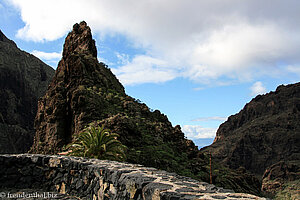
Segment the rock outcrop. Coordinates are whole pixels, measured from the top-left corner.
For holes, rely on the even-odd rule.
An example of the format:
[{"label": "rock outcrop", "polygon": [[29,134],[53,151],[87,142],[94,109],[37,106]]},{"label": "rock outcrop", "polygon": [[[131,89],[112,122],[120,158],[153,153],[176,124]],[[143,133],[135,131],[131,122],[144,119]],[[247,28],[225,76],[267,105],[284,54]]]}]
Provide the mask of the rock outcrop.
[{"label": "rock outcrop", "polygon": [[202,149],[202,152],[211,152],[214,158],[226,164],[231,168],[235,169],[242,166],[251,172],[261,177],[265,171],[267,167],[280,161],[300,160],[300,83],[284,86],[279,86],[275,92],[271,92],[265,95],[258,95],[237,114],[229,117],[228,120],[221,125],[218,130],[213,144],[208,147]]},{"label": "rock outcrop", "polygon": [[[268,168],[266,170],[262,178],[262,191],[273,194],[275,194],[279,191],[281,191],[285,189],[286,185],[293,182],[298,180],[298,190],[300,186],[299,182],[300,180],[300,160],[296,161],[281,161],[277,163],[274,164]],[[298,198],[300,198],[300,194],[298,193],[299,194]]]},{"label": "rock outcrop", "polygon": [[33,125],[36,114],[38,98],[44,95],[49,83],[54,74],[54,70],[50,67],[34,56],[19,49],[15,43],[11,40],[9,40],[0,30],[0,113],[0,153],[22,153],[27,152],[33,143],[34,131]]},{"label": "rock outcrop", "polygon": [[97,51],[95,46],[95,42],[92,38],[91,31],[84,21],[79,24],[75,24],[72,33],[71,31],[65,40],[62,58],[58,65],[55,75],[45,95],[38,103],[38,110],[35,121],[36,135],[33,147],[31,151],[37,153],[56,153],[61,151],[62,146],[71,142],[72,134],[78,134],[89,123],[97,119],[102,119],[108,116],[107,107],[115,108],[113,102],[106,101],[106,94],[109,93],[109,90],[122,96],[125,96],[124,88],[110,71],[103,63],[99,63],[97,59]]},{"label": "rock outcrop", "polygon": [[[198,151],[198,149],[192,141],[186,139],[179,125],[173,127],[166,116],[157,110],[151,111],[145,104],[125,94],[124,88],[115,76],[105,64],[98,62],[95,41],[92,39],[91,30],[84,21],[79,24],[75,24],[72,30],[66,38],[63,51],[63,56],[58,65],[54,78],[51,83],[49,88],[43,98],[41,98],[38,104],[38,110],[35,121],[36,135],[30,153],[55,154],[61,151],[66,144],[70,143],[74,134],[78,134],[87,126],[91,123],[102,125],[120,135],[119,140],[128,147],[127,156],[127,161],[133,163],[137,163],[173,172],[205,181],[209,181],[208,168],[208,157]],[[260,187],[257,180],[247,176],[243,173],[236,176],[236,172],[230,172],[225,169],[215,171],[222,174],[214,178],[216,184],[228,188],[233,188],[237,191],[244,192],[248,192],[250,187],[251,193],[259,193]]]},{"label": "rock outcrop", "polygon": [[[202,149],[201,152],[211,152],[214,160],[228,166],[232,169],[236,169],[242,167],[256,175],[256,177],[262,180],[262,191],[272,194],[284,189],[286,193],[294,187],[299,188],[299,181],[295,183],[292,181],[299,179],[300,157],[300,83],[283,86],[279,86],[275,92],[271,92],[265,95],[258,95],[237,114],[229,117],[228,120],[221,125],[218,130],[213,144]],[[284,186],[293,183],[293,187],[286,187]]]}]

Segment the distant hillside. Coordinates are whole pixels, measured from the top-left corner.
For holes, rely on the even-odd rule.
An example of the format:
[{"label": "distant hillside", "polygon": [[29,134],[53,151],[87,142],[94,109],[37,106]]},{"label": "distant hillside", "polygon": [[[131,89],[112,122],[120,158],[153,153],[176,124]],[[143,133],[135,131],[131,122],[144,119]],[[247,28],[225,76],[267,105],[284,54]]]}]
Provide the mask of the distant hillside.
[{"label": "distant hillside", "polygon": [[[213,159],[228,166],[233,169],[237,169],[241,166],[253,173],[260,178],[264,175],[264,183],[269,182],[268,184],[278,176],[282,176],[282,172],[286,176],[285,181],[289,181],[300,178],[299,164],[300,158],[300,83],[283,86],[283,84],[277,88],[275,92],[271,92],[265,95],[258,95],[237,114],[229,117],[228,120],[221,125],[218,130],[213,144],[200,150],[204,153],[211,152]],[[295,166],[293,167],[287,167],[283,168],[283,166]],[[277,189],[282,185],[278,184]]]},{"label": "distant hillside", "polygon": [[15,43],[11,40],[9,40],[0,30],[0,153],[16,153],[27,152],[33,142],[34,131],[33,124],[37,109],[38,98],[43,96],[54,74],[54,70],[50,67],[34,56],[19,49]]}]

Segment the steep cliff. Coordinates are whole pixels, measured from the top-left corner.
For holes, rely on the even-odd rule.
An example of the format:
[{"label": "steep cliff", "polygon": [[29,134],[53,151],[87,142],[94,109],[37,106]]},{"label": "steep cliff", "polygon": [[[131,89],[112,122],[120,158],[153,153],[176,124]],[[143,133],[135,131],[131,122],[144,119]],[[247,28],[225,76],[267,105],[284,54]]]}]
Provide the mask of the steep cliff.
[{"label": "steep cliff", "polygon": [[221,125],[218,130],[213,144],[208,147],[203,149],[203,152],[211,151],[214,158],[219,160],[227,164],[232,168],[237,168],[242,166],[257,175],[262,176],[266,168],[277,162],[287,160],[300,160],[300,83],[284,86],[279,86],[275,92],[271,92],[265,95],[259,95],[249,103],[237,114],[229,117],[228,120]]},{"label": "steep cliff", "polygon": [[[237,114],[229,117],[228,120],[221,125],[218,130],[213,144],[200,150],[204,153],[211,152],[214,160],[228,166],[232,169],[236,169],[242,166],[262,180],[262,190],[272,194],[281,190],[292,181],[300,177],[300,87],[300,83],[279,86],[275,92],[271,92],[265,95],[258,95]],[[297,182],[298,188],[300,187],[299,182]]]},{"label": "steep cliff", "polygon": [[34,134],[33,124],[37,109],[38,98],[44,95],[50,81],[54,74],[54,70],[34,56],[19,49],[15,43],[11,40],[9,40],[0,30],[0,113],[0,153],[23,153],[29,150],[30,146],[32,145]]},{"label": "steep cliff", "polygon": [[[62,58],[58,65],[55,75],[44,97],[39,100],[38,106],[38,110],[35,121],[36,134],[33,145],[30,152],[35,153],[54,154],[62,150],[63,146],[71,142],[72,136],[82,131],[89,123],[93,122],[103,125],[107,128],[120,135],[120,141],[128,147],[127,157],[127,161],[179,173],[181,175],[189,176],[200,180],[209,181],[208,168],[208,157],[198,151],[198,149],[192,141],[186,139],[179,126],[173,127],[166,116],[162,114],[158,110],[152,111],[144,104],[126,94],[122,85],[106,65],[98,62],[95,41],[92,39],[91,30],[84,21],[79,24],[75,24],[72,31],[68,35],[65,41]],[[215,184],[228,188],[233,188],[238,191],[257,193],[259,189],[256,179],[243,173],[229,172],[225,169],[220,169],[217,173],[224,173],[217,177],[214,175]]]}]

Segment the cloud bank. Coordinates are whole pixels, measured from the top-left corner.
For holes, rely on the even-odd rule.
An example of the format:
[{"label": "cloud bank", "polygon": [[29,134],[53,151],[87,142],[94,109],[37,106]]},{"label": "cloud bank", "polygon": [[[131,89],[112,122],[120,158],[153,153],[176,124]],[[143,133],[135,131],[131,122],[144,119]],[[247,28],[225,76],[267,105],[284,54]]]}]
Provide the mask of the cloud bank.
[{"label": "cloud bank", "polygon": [[254,96],[261,94],[265,94],[267,91],[265,87],[263,86],[262,82],[258,81],[259,82],[255,82],[250,89],[251,89],[251,95]]},{"label": "cloud bank", "polygon": [[144,49],[146,53],[142,55],[136,55],[127,62],[120,64],[113,70],[124,85],[131,85],[148,82],[163,82],[171,80],[177,77],[184,77],[203,84],[222,84],[234,81],[252,81],[264,76],[279,76],[283,74],[287,76],[294,72],[299,72],[300,54],[300,0],[268,0],[264,1],[254,0],[246,0],[242,1],[236,0],[212,0],[208,1],[180,0],[152,1],[142,0],[138,1],[132,0],[90,0],[86,1],[78,0],[14,0],[10,1],[19,11],[25,26],[18,31],[17,37],[38,42],[52,41],[64,36],[71,28],[74,23],[84,20],[90,25],[94,33],[99,33],[103,38],[108,34],[122,34],[136,47]]},{"label": "cloud bank", "polygon": [[62,57],[62,53],[54,52],[46,52],[35,50],[34,50],[30,53],[37,57],[41,59],[46,61],[49,65],[55,69],[56,69],[57,66],[56,66],[61,58]]},{"label": "cloud bank", "polygon": [[42,59],[49,60],[56,60],[61,58],[62,57],[62,53],[53,52],[49,52],[51,53],[35,50],[34,51],[30,52],[34,55]]},{"label": "cloud bank", "polygon": [[199,139],[210,138],[214,138],[216,135],[217,128],[209,128],[203,127],[199,125],[185,125],[182,127],[182,131],[186,134],[184,135],[189,139]]}]

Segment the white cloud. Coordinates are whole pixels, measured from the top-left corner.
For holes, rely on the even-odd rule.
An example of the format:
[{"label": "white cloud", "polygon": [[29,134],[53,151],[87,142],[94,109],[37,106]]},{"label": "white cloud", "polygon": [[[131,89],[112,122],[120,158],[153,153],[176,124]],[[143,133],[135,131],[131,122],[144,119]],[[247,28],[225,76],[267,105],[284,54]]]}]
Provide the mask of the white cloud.
[{"label": "white cloud", "polygon": [[115,53],[115,54],[118,60],[118,64],[126,65],[129,64],[129,55],[127,54],[116,52]]},{"label": "white cloud", "polygon": [[49,61],[53,60],[57,61],[58,60],[62,57],[62,53],[52,52],[51,53],[39,51],[37,50],[35,50],[30,53],[41,59]]},{"label": "white cloud", "polygon": [[259,82],[256,82],[252,85],[250,89],[251,89],[251,95],[254,96],[261,94],[267,93],[266,92],[267,90],[266,89],[263,85],[262,82],[258,81]]},{"label": "white cloud", "polygon": [[214,116],[212,117],[202,117],[195,119],[191,120],[194,121],[226,121],[227,119],[227,117],[224,117]]},{"label": "white cloud", "polygon": [[216,135],[217,128],[206,128],[199,125],[184,125],[182,128],[182,130],[185,134],[186,137],[190,139],[210,138],[214,138]]},{"label": "white cloud", "polygon": [[108,60],[103,58],[104,57],[97,57],[98,61],[103,63],[109,67],[111,67],[115,65],[116,64],[109,61]]},{"label": "white cloud", "polygon": [[287,69],[289,72],[294,73],[300,76],[300,66],[288,66]]},{"label": "white cloud", "polygon": [[172,69],[168,68],[165,61],[143,55],[137,55],[137,56],[133,58],[131,62],[125,65],[118,68],[114,68],[112,69],[113,73],[115,73],[122,83],[126,85],[132,85],[138,83],[148,83],[152,82],[156,83],[163,82],[170,80],[177,76],[176,75]]},{"label": "white cloud", "polygon": [[[149,82],[161,82],[170,80],[177,77],[185,77],[204,84],[218,84],[230,81],[251,81],[262,76],[272,76],[286,72],[291,73],[286,66],[278,66],[278,63],[287,63],[291,65],[299,65],[300,43],[300,1],[294,0],[270,0],[262,1],[256,0],[232,1],[216,0],[204,1],[184,0],[149,1],[143,0],[138,1],[132,0],[125,1],[119,0],[91,0],[87,1],[75,0],[12,0],[13,4],[19,9],[25,26],[19,30],[17,36],[24,39],[36,41],[43,41],[54,40],[63,36],[69,31],[74,23],[86,20],[94,32],[99,33],[103,37],[108,34],[121,34],[126,36],[129,41],[137,47],[145,49],[145,56],[137,55],[117,69],[119,79],[125,84],[133,84]],[[145,76],[145,72],[141,72],[139,64],[146,64],[147,71],[150,75]],[[157,64],[157,61],[165,63],[163,65]]]},{"label": "white cloud", "polygon": [[[221,29],[214,32],[204,41],[194,47],[192,55],[190,59],[189,58],[191,68],[187,71],[189,77],[196,80],[205,78],[216,79],[224,75],[233,79],[250,80],[259,74],[263,74],[270,73],[269,67],[276,68],[276,62],[285,58],[281,57],[287,52],[292,53],[293,49],[299,51],[300,49],[292,44],[289,38],[291,35],[273,24],[256,25],[246,24],[237,24],[235,25],[226,25]],[[299,37],[296,39],[298,44],[300,42]]]},{"label": "white cloud", "polygon": [[62,56],[62,53],[52,52],[46,52],[35,50],[34,50],[30,53],[37,57],[50,66],[54,69],[56,69],[58,63]]}]

